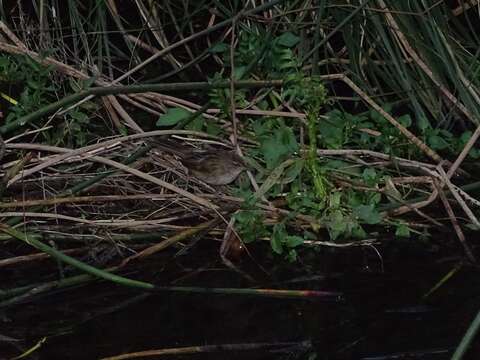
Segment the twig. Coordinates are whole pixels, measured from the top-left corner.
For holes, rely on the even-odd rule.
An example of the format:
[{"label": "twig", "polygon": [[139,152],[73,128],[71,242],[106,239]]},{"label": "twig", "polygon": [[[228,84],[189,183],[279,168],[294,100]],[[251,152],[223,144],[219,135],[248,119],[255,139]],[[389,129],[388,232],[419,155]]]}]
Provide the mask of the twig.
[{"label": "twig", "polygon": [[68,203],[74,204],[77,203],[88,203],[105,202],[120,201],[143,200],[150,200],[152,201],[176,198],[179,195],[173,194],[165,194],[145,193],[147,194],[127,195],[110,195],[67,197],[55,197],[47,199],[29,200],[10,202],[6,202],[0,203],[0,209],[17,208],[23,208],[41,205],[41,206],[54,205],[58,205]]},{"label": "twig", "polygon": [[312,345],[310,341],[304,341],[302,342],[289,342],[267,343],[257,343],[235,344],[207,345],[164,349],[140,351],[141,352],[129,353],[103,358],[99,360],[123,360],[144,357],[150,357],[154,356],[156,357],[164,355],[179,355],[179,356],[188,354],[209,353],[219,352],[250,351],[272,350],[277,348],[288,347],[288,348],[295,347],[300,347],[308,350]]},{"label": "twig", "polygon": [[147,257],[156,253],[174,244],[191,237],[196,234],[200,232],[210,228],[218,223],[218,218],[211,220],[204,223],[188,229],[184,230],[177,234],[159,243],[149,247],[146,249],[138,253],[123,260],[119,267],[123,267],[131,261],[135,259],[141,259]]},{"label": "twig", "polygon": [[452,224],[459,240],[464,249],[465,253],[467,257],[472,263],[477,263],[474,255],[467,243],[465,237],[461,228],[456,218],[452,208],[448,201],[448,200],[443,190],[439,187],[437,183],[435,182],[438,191],[442,202],[446,210]]}]

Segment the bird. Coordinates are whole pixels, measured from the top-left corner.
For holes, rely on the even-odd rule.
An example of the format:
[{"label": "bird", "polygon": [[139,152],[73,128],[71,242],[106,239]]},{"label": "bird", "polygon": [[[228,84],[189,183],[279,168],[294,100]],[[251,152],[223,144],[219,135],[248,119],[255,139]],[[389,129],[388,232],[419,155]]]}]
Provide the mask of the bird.
[{"label": "bird", "polygon": [[187,168],[189,174],[210,185],[218,186],[230,184],[247,168],[242,158],[233,150],[229,150],[213,148],[198,150],[193,150],[170,141],[153,141],[153,147],[170,153],[177,156],[182,164]]}]

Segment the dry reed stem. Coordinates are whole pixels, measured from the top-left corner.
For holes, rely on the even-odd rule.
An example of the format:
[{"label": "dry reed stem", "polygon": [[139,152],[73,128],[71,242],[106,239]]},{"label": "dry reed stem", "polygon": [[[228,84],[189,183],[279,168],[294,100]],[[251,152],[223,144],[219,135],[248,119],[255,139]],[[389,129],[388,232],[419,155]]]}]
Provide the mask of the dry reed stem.
[{"label": "dry reed stem", "polygon": [[162,115],[163,114],[149,107],[144,105],[137,101],[132,99],[132,96],[124,94],[119,95],[119,97],[125,101],[131,104],[139,109],[158,117]]},{"label": "dry reed stem", "polygon": [[165,224],[176,221],[180,218],[176,217],[165,218],[153,220],[110,220],[112,219],[104,220],[92,220],[71,216],[55,213],[25,212],[2,212],[0,216],[5,218],[14,217],[33,218],[57,220],[64,220],[96,227],[111,227],[119,229],[126,228],[138,228],[142,227],[150,229],[154,226]]},{"label": "dry reed stem", "polygon": [[114,108],[108,96],[105,96],[101,98],[101,99],[106,110],[111,120],[119,132],[122,128],[123,127],[119,117]]},{"label": "dry reed stem", "polygon": [[37,206],[44,206],[66,204],[94,203],[105,202],[116,202],[136,200],[145,200],[156,201],[160,200],[175,199],[179,195],[173,194],[142,193],[143,194],[127,195],[108,195],[86,196],[57,197],[35,200],[27,200],[11,202],[6,202],[0,203],[0,209],[17,208],[25,208]]},{"label": "dry reed stem", "polygon": [[354,155],[367,156],[374,157],[386,160],[394,161],[402,166],[416,167],[421,168],[426,168],[435,169],[436,165],[421,162],[390,155],[372,150],[364,149],[317,149],[317,154],[320,156],[341,156]]},{"label": "dry reed stem", "polygon": [[[163,30],[164,27],[160,21],[160,18],[157,13],[155,5],[155,2],[149,2],[149,6],[145,6],[141,0],[135,0],[135,2],[142,18],[147,25],[154,37],[162,48],[164,49],[170,46],[167,38]],[[178,68],[182,66],[181,62],[176,59],[170,52],[166,57],[174,68]],[[153,20],[155,23],[151,24]],[[156,53],[160,51],[157,50]]]},{"label": "dry reed stem", "polygon": [[[43,253],[34,253],[34,254],[19,256],[3,259],[0,260],[0,267],[5,267],[25,263],[31,262],[33,261],[46,259],[50,258],[50,255]],[[83,248],[66,249],[62,250],[62,253],[67,254],[76,254],[88,251],[88,248],[81,247]]]},{"label": "dry reed stem", "polygon": [[158,49],[148,44],[141,40],[138,36],[135,36],[128,34],[125,35],[126,40],[127,39],[131,42],[132,42],[135,47],[138,47],[149,52],[153,54],[159,51]]},{"label": "dry reed stem", "polygon": [[17,47],[22,49],[27,50],[27,48],[23,42],[13,33],[3,21],[0,21],[0,30],[4,32],[4,33]]},{"label": "dry reed stem", "polygon": [[391,216],[398,216],[406,213],[412,211],[412,209],[420,209],[429,205],[435,201],[438,195],[438,191],[434,188],[432,192],[427,199],[413,204],[404,205],[397,208],[387,212]]},{"label": "dry reed stem", "polygon": [[124,109],[123,107],[118,101],[116,97],[112,95],[108,95],[107,97],[109,100],[113,108],[117,113],[124,121],[127,126],[128,127],[135,132],[139,133],[143,133],[144,131],[143,130],[133,119]]},{"label": "dry reed stem", "polygon": [[471,7],[476,6],[479,4],[479,0],[463,0],[459,6],[452,10],[452,14],[455,16],[458,16],[462,14],[466,11],[470,9]]},{"label": "dry reed stem", "polygon": [[152,255],[174,244],[191,237],[196,234],[200,232],[210,228],[219,222],[217,218],[196,226],[192,228],[186,229],[170,237],[159,243],[149,247],[146,249],[138,253],[123,260],[119,267],[125,266],[126,264],[135,259],[142,259]]},{"label": "dry reed stem", "polygon": [[450,191],[472,223],[480,229],[480,223],[476,217],[462,198],[459,193],[456,187],[453,185],[441,166],[440,164],[437,169],[438,177],[441,182],[440,187],[442,188],[445,184],[449,189]]},{"label": "dry reed stem", "polygon": [[450,220],[460,242],[464,249],[465,253],[467,257],[472,263],[477,263],[474,255],[467,243],[463,232],[461,228],[450,204],[442,188],[435,182],[435,186],[436,186],[439,192],[440,198],[446,210]]},{"label": "dry reed stem", "polygon": [[[306,115],[303,113],[291,111],[287,112],[288,111],[277,111],[261,110],[239,109],[235,109],[235,113],[239,115],[249,115],[265,117],[271,116],[275,117],[296,118],[303,120],[306,118]],[[222,110],[214,108],[205,110],[207,114],[218,114],[222,112]],[[301,122],[306,123],[305,120]]]},{"label": "dry reed stem", "polygon": [[72,67],[50,57],[43,58],[39,56],[36,52],[20,47],[12,45],[6,44],[0,41],[0,50],[13,54],[26,55],[34,59],[41,64],[45,66],[51,66],[65,74],[76,78],[85,80],[88,79],[88,76]]}]

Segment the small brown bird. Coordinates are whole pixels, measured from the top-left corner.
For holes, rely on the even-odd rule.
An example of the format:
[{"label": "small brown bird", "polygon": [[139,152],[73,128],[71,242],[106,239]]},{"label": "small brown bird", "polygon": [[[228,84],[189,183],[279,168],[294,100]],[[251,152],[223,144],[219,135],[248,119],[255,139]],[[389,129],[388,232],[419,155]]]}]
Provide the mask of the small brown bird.
[{"label": "small brown bird", "polygon": [[160,142],[154,141],[154,147],[171,153],[178,156],[183,165],[188,169],[189,174],[210,185],[227,185],[234,181],[246,168],[244,161],[233,151],[218,149],[196,150],[190,150],[185,147],[169,141]]}]

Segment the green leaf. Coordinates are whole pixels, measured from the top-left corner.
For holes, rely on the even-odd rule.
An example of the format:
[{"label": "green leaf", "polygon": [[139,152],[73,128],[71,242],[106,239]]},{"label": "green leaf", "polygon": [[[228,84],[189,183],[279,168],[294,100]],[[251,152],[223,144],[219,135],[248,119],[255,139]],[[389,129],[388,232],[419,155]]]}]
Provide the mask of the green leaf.
[{"label": "green leaf", "polygon": [[335,240],[337,237],[345,232],[347,228],[347,225],[344,220],[344,215],[338,210],[337,210],[333,212],[328,216],[327,226],[332,240]]},{"label": "green leaf", "polygon": [[160,116],[156,124],[156,126],[172,126],[189,117],[191,114],[190,112],[182,108],[169,108],[166,113]]},{"label": "green leaf", "polygon": [[412,122],[412,120],[409,114],[406,114],[399,117],[398,117],[397,121],[402,125],[407,128],[411,126]]},{"label": "green leaf", "polygon": [[381,194],[379,193],[369,193],[371,194],[367,194],[367,198],[370,203],[374,205],[376,205],[380,203],[381,199]]},{"label": "green leaf", "polygon": [[268,169],[273,169],[297,150],[298,146],[295,136],[290,128],[283,125],[281,127],[274,130],[273,134],[268,137],[264,136],[261,140],[260,150],[262,153]]},{"label": "green leaf", "polygon": [[447,148],[448,148],[449,144],[441,137],[435,134],[431,134],[433,135],[428,136],[428,143],[433,150],[443,150]]},{"label": "green leaf", "polygon": [[80,111],[76,110],[73,110],[69,112],[69,114],[70,116],[79,123],[84,123],[84,124],[89,122],[89,116],[86,114]]},{"label": "green leaf", "polygon": [[339,191],[337,191],[330,194],[329,199],[329,207],[333,209],[335,209],[339,207],[341,203],[341,199],[342,193]]},{"label": "green leaf", "polygon": [[302,237],[294,235],[290,235],[285,237],[285,242],[288,248],[293,248],[303,244],[304,243],[304,239]]},{"label": "green leaf", "polygon": [[420,116],[417,120],[417,124],[418,128],[422,131],[422,133],[427,129],[431,127],[430,123],[426,117],[424,116]]},{"label": "green leaf", "polygon": [[247,68],[246,66],[236,66],[234,70],[234,79],[237,80],[241,80],[244,75]]},{"label": "green leaf", "polygon": [[439,129],[438,131],[441,136],[447,141],[452,139],[453,138],[453,134],[449,131],[445,129]]},{"label": "green leaf", "polygon": [[[372,120],[373,120],[378,124],[387,123],[387,121],[383,115],[379,112],[373,109],[371,109],[370,112],[370,116]],[[382,108],[386,113],[390,113],[392,109],[392,105],[387,103],[382,106]]]},{"label": "green leaf", "polygon": [[335,117],[334,119],[330,119],[321,121],[318,126],[319,133],[321,134],[323,142],[324,142],[327,148],[336,149],[341,148],[344,143],[344,118],[340,117]]},{"label": "green leaf", "polygon": [[471,137],[472,135],[472,131],[465,131],[460,137],[460,139],[459,139],[461,147],[463,148],[463,147],[468,141]]},{"label": "green leaf", "polygon": [[406,224],[402,223],[398,225],[396,229],[395,235],[401,237],[409,237],[410,235],[410,229]]},{"label": "green leaf", "polygon": [[298,159],[300,160],[295,161],[293,165],[288,168],[285,172],[284,178],[282,182],[285,184],[293,181],[299,176],[303,169],[304,165],[304,160],[302,159]]},{"label": "green leaf", "polygon": [[266,122],[258,121],[254,121],[253,124],[253,129],[257,137],[260,137],[266,134],[269,130]]},{"label": "green leaf", "polygon": [[364,202],[363,198],[363,194],[353,190],[345,190],[344,192],[346,196],[347,200],[347,204],[351,207],[355,207],[363,204]]},{"label": "green leaf", "polygon": [[361,169],[358,167],[352,167],[351,163],[346,162],[341,160],[327,160],[324,166],[322,167],[328,170],[328,171],[332,169],[337,169],[346,174],[357,176],[357,175],[361,175]]},{"label": "green leaf", "polygon": [[96,76],[92,76],[87,79],[82,81],[82,87],[83,89],[87,89],[93,86],[97,78]]},{"label": "green leaf", "polygon": [[198,116],[190,122],[185,126],[185,129],[195,131],[202,131],[203,127],[205,124],[204,118],[200,116]]},{"label": "green leaf", "polygon": [[382,218],[375,206],[370,204],[371,205],[362,205],[358,206],[353,209],[353,214],[357,217],[364,222],[368,224],[377,224],[381,222]]},{"label": "green leaf", "polygon": [[280,45],[290,48],[294,46],[300,41],[299,37],[290,32],[286,32],[276,38],[277,43]]},{"label": "green leaf", "polygon": [[222,128],[215,122],[211,121],[206,121],[206,130],[205,128],[206,133],[207,133],[214,136],[218,135],[222,132]]},{"label": "green leaf", "polygon": [[[237,212],[234,216],[236,221],[235,223],[235,227],[238,232],[242,237],[242,239],[245,243],[249,243],[254,241],[258,238],[269,235],[263,222],[263,215],[259,211],[251,210],[244,210]],[[249,197],[249,199],[246,199],[246,204],[254,204],[254,197]]]},{"label": "green leaf", "polygon": [[277,143],[276,139],[272,137],[262,142],[260,149],[261,150],[266,164],[268,169],[272,169],[280,163],[282,155],[286,153],[286,149],[282,145]]},{"label": "green leaf", "polygon": [[376,184],[377,180],[377,173],[375,169],[373,168],[367,168],[363,171],[362,176],[365,182],[368,186],[372,186]]},{"label": "green leaf", "polygon": [[295,249],[290,249],[286,257],[289,262],[296,262],[297,260],[297,253]]},{"label": "green leaf", "polygon": [[283,126],[276,130],[275,132],[275,136],[279,142],[285,146],[288,152],[292,153],[298,150],[298,146],[295,135],[294,134],[292,129],[283,125]]},{"label": "green leaf", "polygon": [[273,251],[278,254],[282,254],[283,252],[283,244],[285,241],[286,233],[285,229],[284,224],[276,224],[273,229],[273,232],[271,238],[271,246]]},{"label": "green leaf", "polygon": [[352,230],[352,236],[356,237],[361,239],[367,237],[367,233],[365,231],[361,226],[360,224],[355,224],[355,225]]},{"label": "green leaf", "polygon": [[27,80],[27,85],[33,89],[38,90],[42,88],[42,86],[37,82],[33,80],[29,80],[31,79]]},{"label": "green leaf", "polygon": [[480,158],[480,150],[476,148],[472,148],[469,152],[469,156],[473,159],[477,159]]},{"label": "green leaf", "polygon": [[212,53],[222,53],[226,51],[230,48],[228,44],[222,43],[217,43],[209,49],[209,52]]}]

